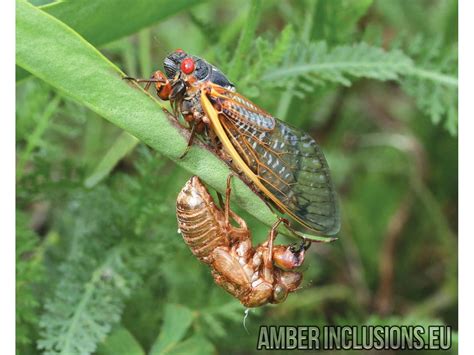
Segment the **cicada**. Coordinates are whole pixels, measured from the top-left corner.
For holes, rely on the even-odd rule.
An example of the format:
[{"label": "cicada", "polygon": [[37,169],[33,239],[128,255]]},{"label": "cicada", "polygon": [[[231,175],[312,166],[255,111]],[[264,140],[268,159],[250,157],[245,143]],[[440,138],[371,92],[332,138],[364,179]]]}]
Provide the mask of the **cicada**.
[{"label": "cicada", "polygon": [[[256,307],[269,303],[281,303],[286,299],[288,294],[296,290],[302,281],[302,274],[294,269],[301,266],[304,260],[305,251],[308,245],[304,243],[287,246],[279,245],[274,245],[278,225],[284,219],[279,219],[269,232],[267,241],[254,248],[252,244],[251,234],[244,220],[230,209],[230,178],[228,178],[225,203],[223,209],[218,207],[207,189],[200,181],[198,177],[194,176],[186,184],[178,196],[177,201],[177,217],[179,229],[185,242],[197,258],[210,266],[215,282],[240,301],[245,307]],[[230,221],[234,221],[238,226],[234,226]]]},{"label": "cicada", "polygon": [[216,149],[222,158],[231,164],[233,169],[245,178],[246,182],[279,210],[305,229],[313,233],[328,235],[335,235],[340,229],[340,220],[336,194],[331,180],[330,171],[324,155],[317,143],[310,135],[279,120],[237,92],[234,86],[221,71],[201,58],[186,53],[182,50],[176,50],[165,58],[164,63],[165,74],[157,70],[150,79],[138,80],[147,83],[146,90],[154,82],[157,94],[161,99],[170,101],[176,115],[180,114],[190,124],[191,132],[188,148],[192,143],[195,133],[205,137],[209,144]]}]

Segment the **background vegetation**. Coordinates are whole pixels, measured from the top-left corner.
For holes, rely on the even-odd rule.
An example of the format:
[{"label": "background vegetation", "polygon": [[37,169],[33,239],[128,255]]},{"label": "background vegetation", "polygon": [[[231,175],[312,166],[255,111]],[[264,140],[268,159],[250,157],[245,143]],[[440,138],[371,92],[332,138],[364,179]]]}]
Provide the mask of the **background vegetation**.
[{"label": "background vegetation", "polygon": [[[390,1],[386,0],[255,1],[139,0],[132,2],[117,0],[73,1],[44,4],[40,1],[17,1],[17,344],[19,353],[161,354],[166,353],[248,353],[254,351],[260,324],[353,324],[447,324],[457,328],[457,2],[449,0]],[[283,304],[251,311],[246,322],[250,335],[243,329],[244,308],[214,284],[208,269],[193,257],[176,231],[175,197],[193,172],[222,192],[228,169],[205,149],[195,146],[185,160],[176,162],[187,140],[159,109],[164,105],[121,80],[122,73],[143,78],[162,66],[163,57],[177,47],[207,59],[227,73],[240,92],[275,115],[313,134],[327,155],[341,200],[342,228],[336,243],[314,245],[307,256],[304,286]],[[234,198],[257,240],[265,237],[273,217],[242,184],[237,184]]]}]

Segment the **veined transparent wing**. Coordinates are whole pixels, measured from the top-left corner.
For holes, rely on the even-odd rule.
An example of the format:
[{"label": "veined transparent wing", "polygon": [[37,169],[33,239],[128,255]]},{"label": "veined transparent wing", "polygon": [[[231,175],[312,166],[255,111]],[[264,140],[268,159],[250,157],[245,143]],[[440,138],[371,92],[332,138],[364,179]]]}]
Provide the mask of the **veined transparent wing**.
[{"label": "veined transparent wing", "polygon": [[[227,138],[232,146],[224,148],[233,149],[241,157],[243,162],[255,176],[249,176],[257,187],[284,212],[308,229],[327,235],[335,235],[340,229],[340,220],[336,194],[331,180],[329,168],[323,153],[316,142],[311,136],[276,119],[241,95],[212,84],[212,89],[206,96],[218,115],[218,119],[222,129],[216,129],[216,133],[222,140]],[[251,175],[248,171],[243,170],[246,175]],[[223,133],[227,137],[220,137]]]}]

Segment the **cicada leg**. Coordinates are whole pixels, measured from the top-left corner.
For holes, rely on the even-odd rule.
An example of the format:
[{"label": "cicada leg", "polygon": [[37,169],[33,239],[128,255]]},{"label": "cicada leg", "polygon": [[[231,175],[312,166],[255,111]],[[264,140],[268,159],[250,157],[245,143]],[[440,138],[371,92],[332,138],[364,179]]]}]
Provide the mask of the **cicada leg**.
[{"label": "cicada leg", "polygon": [[211,142],[211,146],[216,150],[217,150],[219,144],[218,143],[218,138],[213,129],[209,130],[209,138]]},{"label": "cicada leg", "polygon": [[178,107],[178,103],[176,100],[172,100],[173,87],[165,75],[165,74],[160,71],[156,71],[149,79],[140,79],[127,76],[122,79],[127,80],[133,81],[137,83],[146,83],[144,90],[148,92],[152,84],[154,83],[155,88],[157,96],[161,99],[165,101],[170,101],[172,110],[172,114],[163,107],[163,111],[173,117],[174,121],[178,123],[182,127],[188,129],[178,120],[179,112]]},{"label": "cicada leg", "polygon": [[226,181],[226,197],[224,209],[225,215],[225,221],[226,225],[229,225],[230,223],[229,214],[230,216],[230,204],[231,186],[232,174],[229,174]]},{"label": "cicada leg", "polygon": [[269,233],[268,238],[266,243],[267,243],[268,250],[269,252],[267,256],[267,263],[271,263],[273,267],[272,259],[273,251],[273,243],[278,233],[277,229],[282,222],[286,224],[288,223],[286,219],[282,218],[278,218],[278,219],[273,225]]},{"label": "cicada leg", "polygon": [[[222,195],[218,192],[217,194],[221,208],[224,210],[224,224],[230,238],[231,243],[233,243],[247,239],[251,238],[246,222],[239,216],[231,210],[230,206],[231,184],[233,173],[230,173],[227,178],[226,184],[226,188],[225,201],[222,200]],[[234,227],[231,222],[231,218],[237,223],[238,227]]]},{"label": "cicada leg", "polygon": [[152,83],[154,83],[157,94],[162,100],[169,100],[172,89],[171,85],[165,74],[160,71],[155,71],[149,79],[139,79],[127,76],[122,79],[127,80],[131,80],[137,83],[146,83],[144,90],[148,91]]},{"label": "cicada leg", "polygon": [[197,128],[196,130],[197,125],[195,123],[193,126],[192,124],[191,132],[188,140],[187,145],[184,151],[179,157],[180,160],[185,158],[184,157],[188,154],[189,150],[193,143],[196,132]]}]

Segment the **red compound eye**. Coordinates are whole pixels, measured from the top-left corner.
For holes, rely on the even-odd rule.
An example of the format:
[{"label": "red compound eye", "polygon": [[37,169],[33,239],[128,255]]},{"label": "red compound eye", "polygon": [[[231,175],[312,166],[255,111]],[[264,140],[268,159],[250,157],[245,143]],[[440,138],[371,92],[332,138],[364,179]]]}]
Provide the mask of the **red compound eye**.
[{"label": "red compound eye", "polygon": [[191,58],[185,58],[181,63],[181,68],[182,72],[189,75],[190,74],[194,71],[195,67],[194,60]]},{"label": "red compound eye", "polygon": [[180,53],[184,53],[184,50],[180,49],[182,48],[177,48],[175,51],[175,52]]}]

